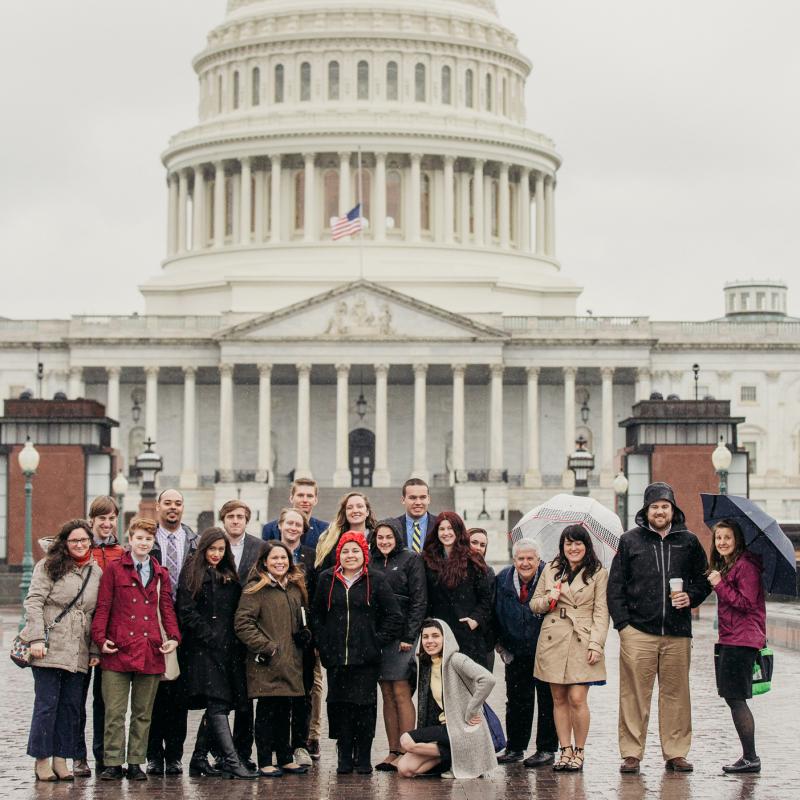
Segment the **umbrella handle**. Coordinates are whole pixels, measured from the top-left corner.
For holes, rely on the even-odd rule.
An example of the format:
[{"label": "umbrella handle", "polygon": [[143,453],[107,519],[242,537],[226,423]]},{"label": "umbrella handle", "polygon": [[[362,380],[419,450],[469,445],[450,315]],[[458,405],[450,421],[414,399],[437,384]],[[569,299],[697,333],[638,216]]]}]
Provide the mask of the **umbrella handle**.
[{"label": "umbrella handle", "polygon": [[[560,592],[563,581],[566,575],[566,572],[562,572],[562,574],[559,578],[558,582],[556,583],[554,588],[558,588]],[[551,599],[549,605],[549,611],[553,611],[556,607],[557,601]]]}]

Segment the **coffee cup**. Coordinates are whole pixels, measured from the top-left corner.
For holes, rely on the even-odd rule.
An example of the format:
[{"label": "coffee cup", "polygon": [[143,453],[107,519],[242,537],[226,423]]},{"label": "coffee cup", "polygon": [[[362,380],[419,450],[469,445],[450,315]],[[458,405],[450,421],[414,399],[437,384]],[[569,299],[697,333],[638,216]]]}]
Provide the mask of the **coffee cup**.
[{"label": "coffee cup", "polygon": [[670,593],[670,597],[673,598],[673,605],[675,595],[683,591],[683,578],[670,578],[669,581]]}]

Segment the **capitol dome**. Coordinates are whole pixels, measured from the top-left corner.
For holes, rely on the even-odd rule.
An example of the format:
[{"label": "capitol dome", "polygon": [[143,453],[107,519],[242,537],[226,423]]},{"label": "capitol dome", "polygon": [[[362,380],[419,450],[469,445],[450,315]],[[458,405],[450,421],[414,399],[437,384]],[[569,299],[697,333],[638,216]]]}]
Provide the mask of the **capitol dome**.
[{"label": "capitol dome", "polygon": [[[572,314],[580,288],[562,276],[555,252],[555,185],[560,159],[550,138],[526,128],[524,89],[531,67],[490,0],[442,0],[433,6],[421,0],[347,0],[229,0],[225,20],[209,34],[206,48],[193,60],[199,83],[199,124],[174,136],[163,156],[168,184],[168,248],[161,272],[142,287],[149,314],[261,313],[275,310],[362,278],[455,312],[552,315]],[[331,223],[360,202],[366,226],[359,236],[332,242]]]}]

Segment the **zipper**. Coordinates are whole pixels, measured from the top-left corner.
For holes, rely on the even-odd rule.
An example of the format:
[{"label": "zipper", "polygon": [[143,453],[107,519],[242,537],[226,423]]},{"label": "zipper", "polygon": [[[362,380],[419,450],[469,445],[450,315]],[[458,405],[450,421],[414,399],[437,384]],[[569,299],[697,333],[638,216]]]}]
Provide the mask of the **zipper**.
[{"label": "zipper", "polygon": [[660,544],[661,548],[661,558],[662,590],[662,626],[661,635],[665,636],[666,604],[666,573],[664,567],[664,542],[662,537]]},{"label": "zipper", "polygon": [[345,666],[349,665],[349,640],[350,620],[349,597],[349,587],[345,586],[346,596],[347,621],[346,624],[345,653]]}]

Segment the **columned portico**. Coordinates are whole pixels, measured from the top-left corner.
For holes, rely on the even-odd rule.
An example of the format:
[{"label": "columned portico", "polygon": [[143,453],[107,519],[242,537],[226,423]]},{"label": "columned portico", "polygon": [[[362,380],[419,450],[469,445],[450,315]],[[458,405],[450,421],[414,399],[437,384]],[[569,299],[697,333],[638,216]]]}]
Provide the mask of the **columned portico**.
[{"label": "columned portico", "polygon": [[414,376],[414,409],[413,416],[414,422],[413,453],[413,476],[429,482],[429,476],[426,457],[426,410],[427,388],[427,364],[415,364],[413,368]]},{"label": "columned portico", "polygon": [[490,442],[489,474],[490,480],[501,481],[503,469],[503,380],[504,366],[500,364],[491,364],[490,369]]},{"label": "columned portico", "polygon": [[350,364],[336,364],[337,381],[336,402],[336,469],[333,476],[333,486],[338,487],[349,487],[351,483],[351,475],[349,467],[349,421],[348,417],[349,407],[349,382]]},{"label": "columned portico", "polygon": [[576,435],[575,428],[575,379],[578,370],[574,367],[564,367],[562,371],[564,383],[564,451],[562,471],[562,487],[567,488],[572,488],[574,478],[573,473],[566,466],[568,456],[574,451]]},{"label": "columned portico", "polygon": [[257,482],[263,482],[269,480],[270,484],[275,480],[272,474],[271,455],[272,444],[271,439],[272,411],[271,384],[272,364],[258,364],[259,382],[258,415],[258,433]]},{"label": "columned portico", "polygon": [[220,420],[219,443],[219,478],[222,483],[232,482],[234,476],[233,467],[233,436],[234,414],[233,374],[234,368],[232,364],[221,364],[219,368],[220,384]]},{"label": "columned portico", "polygon": [[527,379],[527,429],[528,433],[527,446],[527,468],[525,474],[525,486],[529,488],[539,488],[542,482],[540,465],[539,442],[539,383],[540,367],[528,367],[526,371]]},{"label": "columned portico", "polygon": [[389,364],[375,364],[376,397],[375,404],[375,468],[373,474],[373,486],[380,487],[387,487],[391,485],[391,478],[388,457],[388,382]]},{"label": "columned portico", "polygon": [[311,365],[307,363],[297,364],[297,450],[294,474],[294,478],[307,477],[312,477],[310,457],[311,440],[310,433],[310,385]]},{"label": "columned portico", "polygon": [[183,369],[184,380],[183,417],[183,460],[180,481],[181,488],[196,488],[198,484],[197,462],[196,455],[196,367],[186,365]]},{"label": "columned portico", "polygon": [[466,364],[456,364],[452,365],[453,375],[452,422],[452,467],[453,477],[457,480],[466,469],[465,458],[465,390],[464,385],[466,368]]},{"label": "columned portico", "polygon": [[158,443],[158,386],[159,366],[145,366],[146,385],[145,396],[145,437]]},{"label": "columned portico", "polygon": [[602,433],[602,451],[600,481],[602,486],[610,487],[615,473],[614,464],[615,449],[614,444],[614,418],[613,395],[613,385],[614,367],[601,367],[601,373]]}]

